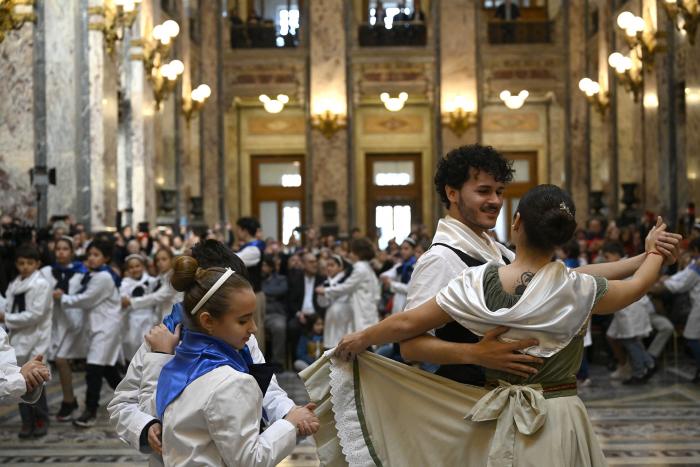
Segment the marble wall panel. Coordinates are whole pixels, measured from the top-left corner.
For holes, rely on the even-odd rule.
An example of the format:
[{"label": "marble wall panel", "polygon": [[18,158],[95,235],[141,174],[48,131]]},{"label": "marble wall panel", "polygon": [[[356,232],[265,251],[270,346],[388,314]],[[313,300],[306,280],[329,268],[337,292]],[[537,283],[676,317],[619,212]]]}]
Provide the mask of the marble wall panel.
[{"label": "marble wall panel", "polygon": [[24,221],[33,223],[36,219],[35,193],[30,183],[29,171],[34,165],[34,134],[33,57],[32,53],[34,25],[26,23],[21,29],[9,32],[0,46],[0,74],[3,78],[3,84],[0,88],[0,194],[0,212],[18,217]]}]

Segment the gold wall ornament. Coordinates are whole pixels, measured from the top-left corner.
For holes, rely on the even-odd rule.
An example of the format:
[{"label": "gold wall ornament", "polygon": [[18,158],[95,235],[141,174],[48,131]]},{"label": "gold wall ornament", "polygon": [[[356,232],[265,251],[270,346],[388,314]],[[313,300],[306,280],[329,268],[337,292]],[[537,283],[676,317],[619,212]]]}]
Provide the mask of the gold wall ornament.
[{"label": "gold wall ornament", "polygon": [[442,115],[442,124],[450,129],[457,137],[461,137],[469,128],[476,125],[478,121],[478,114],[476,110],[476,104],[462,96],[455,96],[453,100],[447,103],[446,110]]},{"label": "gold wall ornament", "polygon": [[585,93],[588,103],[594,107],[597,112],[604,116],[610,104],[609,97],[609,93],[606,91],[602,91],[600,84],[586,77],[579,81],[579,89]]},{"label": "gold wall ornament", "polygon": [[311,119],[312,127],[320,131],[322,135],[328,139],[331,139],[335,133],[342,129],[346,128],[346,121],[345,117],[339,114],[331,112],[330,110],[326,110],[320,114],[313,115]]},{"label": "gold wall ornament", "polygon": [[661,0],[663,6],[666,12],[678,31],[686,34],[691,45],[695,45],[695,39],[698,23],[700,20],[700,1],[696,0]]},{"label": "gold wall ornament", "polygon": [[102,17],[102,21],[97,21],[89,23],[89,29],[103,32],[106,49],[109,55],[113,55],[117,41],[123,40],[124,34],[124,29],[129,28],[132,26],[139,12],[140,4],[142,0],[115,0],[113,2],[106,0],[102,6],[88,7],[88,14]]},{"label": "gold wall ornament", "polygon": [[637,57],[636,61],[629,56],[625,56],[618,52],[614,52],[609,56],[608,61],[609,65],[615,69],[616,75],[621,85],[623,85],[627,91],[633,94],[635,103],[639,101],[639,97],[643,88],[643,81],[642,64]]},{"label": "gold wall ornament", "polygon": [[188,125],[194,112],[199,112],[211,94],[211,90],[209,86],[205,84],[200,84],[198,87],[192,90],[189,97],[183,98],[182,111],[187,121]]},{"label": "gold wall ornament", "polygon": [[161,65],[158,69],[154,68],[150,79],[153,88],[156,110],[160,110],[162,102],[167,99],[168,95],[175,90],[177,80],[184,71],[184,64],[179,60],[172,60],[171,62]]},{"label": "gold wall ornament", "polygon": [[[37,19],[32,10],[34,4],[34,0],[0,0],[0,43],[4,40],[8,32],[19,29],[23,26],[25,22],[30,22],[35,23]],[[19,6],[22,11],[16,11]]]},{"label": "gold wall ornament", "polygon": [[646,65],[653,68],[655,54],[659,52],[665,51],[665,47],[660,44],[659,40],[663,34],[647,26],[646,22],[643,18],[628,11],[622,11],[617,18],[617,24],[624,32],[624,37],[630,49],[634,51],[638,58]]}]

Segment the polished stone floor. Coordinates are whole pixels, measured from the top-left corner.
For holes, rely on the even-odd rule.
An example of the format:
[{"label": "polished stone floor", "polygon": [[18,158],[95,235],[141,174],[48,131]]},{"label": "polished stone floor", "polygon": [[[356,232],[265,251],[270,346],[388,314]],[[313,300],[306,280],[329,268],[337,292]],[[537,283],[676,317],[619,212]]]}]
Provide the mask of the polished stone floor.
[{"label": "polished stone floor", "polygon": [[[683,362],[669,365],[644,386],[628,387],[609,379],[607,370],[597,366],[592,367],[592,384],[582,389],[580,394],[586,405],[610,465],[643,466],[700,466],[700,386],[688,382],[694,370],[688,363]],[[52,464],[75,466],[146,466],[146,458],[120,442],[108,424],[105,410],[100,413],[98,425],[88,430],[77,430],[69,424],[52,423],[48,437],[39,440],[21,441],[16,436],[20,423],[16,407],[1,407],[0,415],[0,464],[26,466]],[[318,465],[313,443],[305,439],[282,465],[286,467],[309,467]],[[305,403],[308,396],[294,373],[286,373],[279,376],[280,383],[297,403]],[[60,403],[60,389],[54,381],[48,389],[50,408],[55,411]],[[77,392],[81,401],[84,393],[83,375],[79,373],[76,377]],[[103,389],[103,401],[109,397],[109,389]]]}]

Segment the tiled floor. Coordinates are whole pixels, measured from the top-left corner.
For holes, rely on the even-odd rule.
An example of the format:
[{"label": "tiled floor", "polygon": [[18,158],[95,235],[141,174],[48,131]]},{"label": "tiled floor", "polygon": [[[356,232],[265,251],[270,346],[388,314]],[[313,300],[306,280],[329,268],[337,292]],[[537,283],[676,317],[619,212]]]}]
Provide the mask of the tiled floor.
[{"label": "tiled floor", "polygon": [[[580,391],[610,464],[632,466],[700,466],[700,386],[687,383],[693,369],[685,363],[656,375],[646,386],[628,387],[608,379],[606,370],[601,367],[592,367],[592,384]],[[98,426],[80,432],[68,424],[53,423],[46,438],[30,441],[19,441],[16,436],[20,422],[16,407],[2,407],[0,413],[0,464],[26,466],[52,464],[76,466],[146,466],[146,458],[120,442],[108,424],[104,410],[100,415]],[[309,467],[318,465],[313,443],[306,439],[298,446],[293,455],[280,465],[287,467]],[[306,403],[307,397],[299,379],[292,372],[279,375],[280,383],[297,403]],[[55,411],[60,403],[60,389],[54,381],[48,391],[50,408]],[[77,390],[81,401],[84,393],[83,375],[79,373],[76,377]],[[110,396],[106,388],[103,393],[103,401]]]}]

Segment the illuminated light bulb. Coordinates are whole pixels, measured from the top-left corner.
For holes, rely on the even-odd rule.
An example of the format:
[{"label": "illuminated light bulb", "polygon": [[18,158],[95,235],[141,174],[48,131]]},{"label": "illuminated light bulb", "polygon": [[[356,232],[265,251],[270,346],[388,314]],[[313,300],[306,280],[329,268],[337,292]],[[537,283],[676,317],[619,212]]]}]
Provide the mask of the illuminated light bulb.
[{"label": "illuminated light bulb", "polygon": [[162,24],[164,31],[166,35],[172,38],[176,37],[179,34],[180,30],[178,23],[173,20],[167,20]]},{"label": "illuminated light bulb", "polygon": [[152,31],[152,35],[153,39],[158,41],[162,41],[164,34],[163,26],[162,25],[158,25],[154,27]]},{"label": "illuminated light bulb", "polygon": [[618,15],[617,20],[617,25],[622,29],[628,29],[632,24],[635,18],[634,14],[628,11],[624,11]]},{"label": "illuminated light bulb", "polygon": [[200,84],[198,87],[204,99],[209,98],[211,95],[211,90],[209,86],[205,84]]},{"label": "illuminated light bulb", "polygon": [[184,71],[184,65],[182,61],[175,59],[177,60],[172,60],[169,64],[175,74],[178,75],[182,74]]}]

